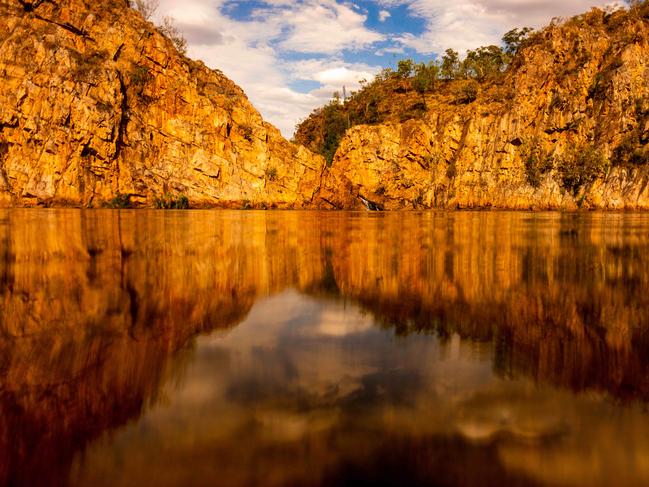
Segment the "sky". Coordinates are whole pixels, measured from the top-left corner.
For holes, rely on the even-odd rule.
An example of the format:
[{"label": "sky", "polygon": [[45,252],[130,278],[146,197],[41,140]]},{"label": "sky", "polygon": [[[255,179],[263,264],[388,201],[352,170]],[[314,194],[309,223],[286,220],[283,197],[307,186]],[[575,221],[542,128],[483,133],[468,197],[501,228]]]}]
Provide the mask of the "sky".
[{"label": "sky", "polygon": [[543,27],[554,17],[565,17],[587,11],[594,6],[603,7],[611,4],[611,0],[409,0],[402,1],[385,0],[160,0],[156,19],[171,15],[189,43],[188,56],[202,60],[210,67],[218,69],[241,86],[265,119],[278,127],[287,138],[292,137],[296,124],[314,109],[328,102],[335,91],[358,89],[360,79],[370,80],[384,67],[393,67],[399,59],[407,57],[423,61],[431,60],[450,47],[460,52],[483,45],[498,44],[503,34],[514,27]]}]

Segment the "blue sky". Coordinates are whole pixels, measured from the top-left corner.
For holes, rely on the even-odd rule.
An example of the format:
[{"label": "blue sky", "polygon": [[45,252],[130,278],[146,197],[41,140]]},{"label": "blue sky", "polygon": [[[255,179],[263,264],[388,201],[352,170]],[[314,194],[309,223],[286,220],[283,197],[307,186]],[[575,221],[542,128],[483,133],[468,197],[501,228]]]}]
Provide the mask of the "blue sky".
[{"label": "blue sky", "polygon": [[555,17],[565,17],[585,11],[594,6],[602,7],[613,4],[609,1],[587,0],[407,0],[403,1],[385,0],[161,0],[156,17],[172,16],[189,42],[189,56],[203,60],[210,67],[219,69],[241,86],[265,118],[279,128],[287,138],[292,135],[296,123],[317,107],[328,101],[334,91],[355,90],[360,79],[371,79],[375,73],[405,57],[421,60],[433,59],[449,47],[462,52],[483,45],[498,43],[503,33],[514,27],[526,26],[541,27]]}]

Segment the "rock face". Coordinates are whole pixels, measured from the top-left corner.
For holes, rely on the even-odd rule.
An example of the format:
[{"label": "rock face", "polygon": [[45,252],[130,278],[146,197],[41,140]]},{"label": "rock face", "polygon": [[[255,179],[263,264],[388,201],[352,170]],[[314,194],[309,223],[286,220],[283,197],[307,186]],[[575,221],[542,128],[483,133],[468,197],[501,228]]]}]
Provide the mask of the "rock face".
[{"label": "rock face", "polygon": [[164,194],[185,195],[193,206],[254,206],[301,207],[310,205],[321,178],[325,160],[285,140],[276,128],[264,122],[240,88],[222,74],[178,54],[171,41],[127,5],[127,0],[0,0],[0,203],[5,206],[58,205],[100,206],[118,194],[130,194],[134,203],[148,206]]},{"label": "rock face", "polygon": [[[649,19],[649,5],[645,3],[632,10],[608,14],[598,9],[560,24],[554,24],[534,36],[530,45],[519,52],[506,74],[497,80],[480,84],[476,101],[465,103],[459,97],[467,81],[440,82],[434,93],[425,96],[425,114],[403,122],[388,113],[385,123],[353,126],[343,137],[320,191],[318,204],[324,208],[360,208],[361,196],[387,209],[418,208],[470,208],[557,209],[562,208],[649,209]],[[323,138],[320,111],[298,128],[296,139],[315,150]],[[404,95],[397,90],[391,96],[406,118],[410,105],[422,105],[422,99],[412,90]]]},{"label": "rock face", "polygon": [[422,98],[400,81],[393,94],[369,110],[395,112],[372,125],[358,125],[347,130],[328,169],[323,158],[309,151],[324,143],[323,125],[316,115],[299,127],[296,139],[305,147],[288,143],[275,128],[264,122],[241,90],[225,76],[183,56],[165,36],[121,0],[0,0],[0,206],[102,206],[120,195],[128,195],[136,206],[152,206],[162,196],[187,197],[192,207],[362,208],[364,198],[384,209],[455,207],[649,209],[649,7],[647,3],[612,14],[597,10],[544,29],[517,56],[504,77],[480,84],[476,100],[467,103],[458,98],[466,81],[441,82],[435,92]]}]

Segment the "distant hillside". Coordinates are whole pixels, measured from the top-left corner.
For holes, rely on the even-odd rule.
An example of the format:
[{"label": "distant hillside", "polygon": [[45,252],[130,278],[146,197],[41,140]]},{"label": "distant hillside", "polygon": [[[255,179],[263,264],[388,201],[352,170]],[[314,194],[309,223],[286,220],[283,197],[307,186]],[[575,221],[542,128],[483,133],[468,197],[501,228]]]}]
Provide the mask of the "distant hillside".
[{"label": "distant hillside", "polygon": [[335,100],[315,112],[297,127],[295,140],[325,157],[330,166],[319,194],[322,207],[359,207],[363,197],[384,208],[473,207],[534,208],[649,208],[649,32],[649,1],[634,4],[629,10],[605,11],[597,9],[567,20],[558,19],[541,31],[515,30],[506,34],[503,46],[488,46],[471,51],[463,61],[451,50],[439,61],[418,65],[404,59],[396,71],[386,70],[345,101]]}]

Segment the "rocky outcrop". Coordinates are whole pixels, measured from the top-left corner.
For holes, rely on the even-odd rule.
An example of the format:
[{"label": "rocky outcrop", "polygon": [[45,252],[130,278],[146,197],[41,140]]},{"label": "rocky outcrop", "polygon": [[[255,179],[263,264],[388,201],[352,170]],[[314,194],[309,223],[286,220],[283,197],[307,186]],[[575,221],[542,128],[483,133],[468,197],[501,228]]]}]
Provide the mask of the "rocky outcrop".
[{"label": "rocky outcrop", "polygon": [[128,1],[98,0],[0,0],[0,203],[5,206],[58,205],[100,206],[119,194],[130,195],[135,204],[152,205],[155,199],[166,194],[187,196],[192,206],[302,207],[310,204],[323,172],[324,160],[303,148],[287,142],[275,128],[262,120],[241,89],[219,72],[181,56],[170,40],[128,6]]},{"label": "rocky outcrop", "polygon": [[[597,9],[562,23],[556,23],[536,34],[518,54],[505,75],[479,85],[476,100],[461,99],[468,81],[439,81],[435,91],[425,96],[426,109],[422,115],[412,116],[424,103],[414,90],[404,93],[401,84],[384,97],[392,99],[391,108],[378,104],[378,114],[385,122],[372,125],[360,125],[350,128],[342,139],[320,192],[318,204],[324,208],[361,208],[363,198],[387,209],[420,208],[470,208],[557,209],[562,208],[649,209],[649,7],[646,3],[630,11],[607,13]],[[323,141],[321,111],[298,128],[297,140],[316,150]]]},{"label": "rocky outcrop", "polygon": [[517,55],[505,75],[479,85],[477,99],[463,97],[466,81],[440,81],[434,92],[421,97],[402,80],[394,83],[394,92],[361,107],[373,125],[357,125],[347,130],[328,169],[323,158],[309,151],[325,144],[323,121],[316,114],[298,128],[296,140],[304,146],[291,144],[252,107],[242,90],[220,73],[184,57],[171,41],[129,7],[127,1],[51,0],[0,0],[0,206],[103,206],[124,194],[137,206],[153,206],[160,197],[187,197],[192,207],[327,208],[458,208],[486,207],[527,209],[560,208],[649,209],[649,8],[645,2],[628,11],[609,13],[598,10],[543,29]]}]

